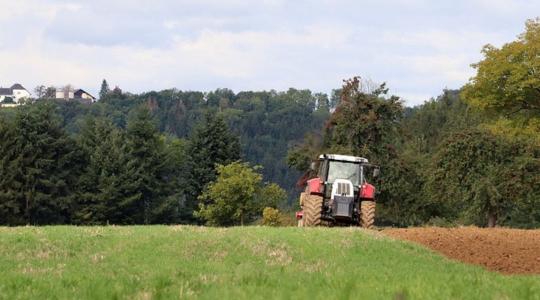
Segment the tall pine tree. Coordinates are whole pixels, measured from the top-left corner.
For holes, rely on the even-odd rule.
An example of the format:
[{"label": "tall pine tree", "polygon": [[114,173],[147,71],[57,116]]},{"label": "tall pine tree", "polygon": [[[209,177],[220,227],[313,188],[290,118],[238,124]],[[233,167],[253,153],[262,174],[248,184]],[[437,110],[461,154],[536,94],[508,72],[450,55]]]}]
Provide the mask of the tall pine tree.
[{"label": "tall pine tree", "polygon": [[147,224],[154,221],[154,211],[165,199],[164,191],[168,181],[165,172],[165,166],[166,160],[163,141],[160,137],[150,111],[145,107],[139,107],[133,112],[128,121],[127,130],[127,154],[126,171],[124,183],[125,193],[124,197],[119,204],[121,205],[121,209],[126,217],[125,223],[143,223]]},{"label": "tall pine tree", "polygon": [[100,90],[99,97],[100,95],[100,100],[106,97],[111,91],[107,82],[105,79],[103,79]]},{"label": "tall pine tree", "polygon": [[205,117],[205,121],[196,127],[190,141],[187,152],[189,156],[188,167],[189,171],[188,180],[187,201],[184,213],[185,218],[191,216],[197,204],[197,198],[203,191],[206,185],[215,180],[217,175],[216,170],[217,164],[225,165],[240,159],[240,146],[238,138],[231,133],[226,123],[221,115],[208,113]]},{"label": "tall pine tree", "polygon": [[87,118],[78,138],[78,143],[85,153],[86,163],[83,173],[79,179],[79,194],[74,218],[77,223],[88,224],[120,223],[122,219],[117,208],[117,199],[122,197],[123,186],[122,177],[125,171],[126,154],[125,153],[125,136],[122,131],[116,128],[109,119],[103,119]]},{"label": "tall pine tree", "polygon": [[161,171],[165,174],[161,194],[163,199],[154,205],[152,211],[152,222],[161,224],[180,223],[186,223],[190,220],[185,220],[182,216],[186,201],[186,192],[187,164],[188,159],[186,153],[186,141],[178,138],[169,136],[161,139],[165,142],[164,169]]},{"label": "tall pine tree", "polygon": [[2,145],[0,149],[3,158],[1,168],[3,178],[0,184],[0,201],[3,207],[1,211],[14,213],[11,217],[12,224],[47,224],[70,223],[73,200],[73,190],[78,176],[81,163],[81,153],[72,139],[68,137],[62,128],[60,120],[55,111],[55,106],[49,103],[40,103],[19,108],[11,129],[5,129],[6,124],[2,124]]},{"label": "tall pine tree", "polygon": [[88,118],[81,130],[78,142],[85,151],[88,162],[79,182],[80,193],[76,215],[78,223],[89,224],[101,224],[105,223],[122,224],[163,223],[178,223],[182,221],[179,217],[183,195],[185,172],[185,145],[183,141],[172,137],[166,139],[159,136],[153,124],[152,117],[146,109],[138,109],[130,118],[127,133],[115,127],[109,119]]},{"label": "tall pine tree", "polygon": [[20,191],[18,189],[14,178],[17,172],[17,165],[12,162],[16,159],[17,153],[16,134],[13,122],[9,122],[4,117],[0,119],[0,204],[0,224],[5,225],[25,224],[24,213],[24,207],[18,196],[20,195]]}]

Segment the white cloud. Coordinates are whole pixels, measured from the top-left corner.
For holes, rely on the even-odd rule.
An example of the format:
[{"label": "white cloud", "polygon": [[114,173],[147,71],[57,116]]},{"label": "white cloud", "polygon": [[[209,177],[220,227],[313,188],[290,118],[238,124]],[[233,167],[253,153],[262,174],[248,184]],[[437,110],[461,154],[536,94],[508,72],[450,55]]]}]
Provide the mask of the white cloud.
[{"label": "white cloud", "polygon": [[479,9],[486,11],[493,11],[493,12],[506,14],[518,12],[521,9],[526,8],[523,6],[528,6],[534,1],[522,0],[515,0],[511,1],[505,0],[471,0],[471,3]]},{"label": "white cloud", "polygon": [[292,86],[327,92],[340,85],[342,79],[356,75],[388,82],[392,91],[402,95],[413,104],[437,95],[443,87],[458,88],[474,73],[468,65],[479,60],[481,46],[487,43],[498,45],[511,40],[522,30],[524,21],[532,11],[540,11],[540,4],[511,4],[512,22],[499,13],[497,7],[504,10],[506,1],[498,1],[491,7],[484,1],[456,1],[451,4],[418,0],[398,0],[385,5],[377,1],[294,1],[268,0],[254,4],[250,1],[162,1],[154,3],[143,1],[114,1],[96,0],[92,2],[72,1],[0,0],[3,13],[0,17],[0,60],[4,71],[0,72],[0,85],[8,85],[17,80],[30,88],[39,84],[61,85],[69,83],[96,92],[102,79],[107,78],[111,84],[119,84],[123,89],[135,92],[174,87],[185,89],[211,90],[222,86],[234,89],[285,89]]},{"label": "white cloud", "polygon": [[385,42],[398,44],[399,45],[412,46],[419,50],[423,48],[427,47],[434,51],[443,52],[457,51],[473,47],[478,47],[479,50],[484,45],[488,43],[495,43],[504,39],[500,34],[489,32],[482,32],[466,30],[446,29],[429,29],[415,32],[406,33],[393,31],[384,33],[381,40]]},{"label": "white cloud", "polygon": [[81,5],[74,3],[48,3],[43,1],[33,0],[22,0],[18,1],[6,0],[1,0],[0,3],[2,10],[2,14],[0,14],[0,21],[8,21],[12,19],[21,17],[26,18],[42,18],[48,20],[53,20],[61,11],[76,12],[81,8]]}]

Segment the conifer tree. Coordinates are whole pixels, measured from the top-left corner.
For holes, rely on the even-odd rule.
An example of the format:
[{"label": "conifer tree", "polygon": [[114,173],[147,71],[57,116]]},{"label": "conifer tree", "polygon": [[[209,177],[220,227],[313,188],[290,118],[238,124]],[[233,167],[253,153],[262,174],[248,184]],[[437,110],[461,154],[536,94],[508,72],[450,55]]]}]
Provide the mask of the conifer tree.
[{"label": "conifer tree", "polygon": [[104,78],[101,85],[100,94],[99,92],[100,100],[106,97],[111,91],[107,82]]},{"label": "conifer tree", "polygon": [[165,149],[163,167],[164,181],[160,193],[162,197],[159,202],[154,202],[152,210],[152,223],[169,224],[186,223],[190,220],[181,217],[185,206],[186,198],[185,192],[186,188],[187,168],[187,163],[188,159],[186,153],[187,141],[174,137],[169,136],[160,138],[165,142]]},{"label": "conifer tree", "polygon": [[15,182],[16,166],[13,162],[16,158],[16,146],[15,131],[12,122],[8,122],[5,118],[0,118],[0,173],[3,176],[0,176],[0,224],[5,225],[10,225],[23,224],[25,223],[22,203],[19,198],[19,191],[16,190]]},{"label": "conifer tree", "polygon": [[85,122],[78,137],[78,143],[84,152],[86,160],[86,166],[82,174],[79,179],[79,194],[77,204],[77,210],[74,217],[78,223],[87,224],[91,224],[120,223],[122,218],[117,209],[117,199],[122,198],[122,175],[124,172],[124,162],[126,161],[125,148],[125,137],[123,133],[113,125],[111,121],[107,119],[100,119],[88,118]]},{"label": "conifer tree", "polygon": [[240,147],[238,138],[231,133],[222,116],[208,113],[205,117],[205,121],[196,127],[189,143],[187,152],[189,156],[188,167],[189,173],[188,177],[187,204],[185,210],[185,217],[189,217],[192,213],[197,204],[197,198],[203,191],[205,186],[216,179],[217,174],[215,169],[217,164],[225,165],[240,159]]},{"label": "conifer tree", "polygon": [[125,178],[123,182],[125,191],[124,197],[120,203],[122,211],[130,218],[124,220],[128,223],[151,223],[153,220],[155,207],[160,207],[165,195],[162,192],[165,188],[167,181],[165,171],[165,157],[164,144],[160,137],[150,112],[146,107],[141,107],[136,109],[131,116],[127,126],[127,139],[126,141],[128,158],[125,165],[126,171]]},{"label": "conifer tree", "polygon": [[[2,160],[2,176],[9,174],[2,182],[0,193],[3,203],[8,203],[9,209],[21,217],[16,220],[29,224],[45,224],[70,223],[73,195],[72,191],[76,181],[81,162],[81,154],[73,140],[69,138],[62,128],[60,120],[55,111],[55,106],[49,103],[42,103],[22,107],[18,110],[13,125],[13,134],[6,140],[10,141],[2,147],[2,151],[6,151],[9,160]],[[2,133],[9,135],[9,131]]]}]

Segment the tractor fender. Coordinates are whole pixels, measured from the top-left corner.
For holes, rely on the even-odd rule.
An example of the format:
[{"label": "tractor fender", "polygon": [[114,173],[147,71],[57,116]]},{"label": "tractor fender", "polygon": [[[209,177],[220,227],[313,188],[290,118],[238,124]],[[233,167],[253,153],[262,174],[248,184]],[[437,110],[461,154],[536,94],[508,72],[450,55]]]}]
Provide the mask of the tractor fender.
[{"label": "tractor fender", "polygon": [[368,183],[365,183],[361,185],[360,194],[360,198],[362,199],[371,200],[375,200],[375,187],[372,185]]},{"label": "tractor fender", "polygon": [[307,183],[308,194],[322,194],[323,192],[323,181],[319,178],[315,178],[308,180]]}]

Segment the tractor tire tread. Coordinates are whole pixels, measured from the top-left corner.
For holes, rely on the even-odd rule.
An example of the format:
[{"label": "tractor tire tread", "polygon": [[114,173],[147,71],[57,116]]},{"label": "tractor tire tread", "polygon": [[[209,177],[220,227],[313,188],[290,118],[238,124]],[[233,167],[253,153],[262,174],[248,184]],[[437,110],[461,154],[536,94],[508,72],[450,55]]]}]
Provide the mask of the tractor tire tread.
[{"label": "tractor tire tread", "polygon": [[361,226],[364,228],[368,229],[372,229],[374,225],[375,217],[375,209],[376,205],[374,201],[362,201],[361,204]]},{"label": "tractor tire tread", "polygon": [[321,196],[313,195],[306,195],[303,200],[303,226],[308,227],[318,226],[321,225],[323,199]]}]

